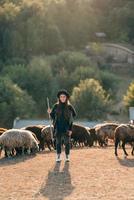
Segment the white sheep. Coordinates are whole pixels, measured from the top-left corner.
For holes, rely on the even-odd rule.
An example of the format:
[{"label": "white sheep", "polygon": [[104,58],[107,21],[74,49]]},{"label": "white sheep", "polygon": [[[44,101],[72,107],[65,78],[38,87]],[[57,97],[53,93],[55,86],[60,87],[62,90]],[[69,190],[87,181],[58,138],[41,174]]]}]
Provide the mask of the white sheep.
[{"label": "white sheep", "polygon": [[[26,148],[29,155],[30,153],[30,149],[38,150],[38,143],[36,139],[34,137],[32,132],[27,130],[15,129],[11,129],[6,131],[0,136],[0,143],[1,151],[2,151],[3,148],[5,148],[7,152],[7,156],[9,157],[11,153],[12,149],[21,147],[22,149],[22,154],[24,154],[24,149]],[[1,153],[0,151],[0,155]]]}]

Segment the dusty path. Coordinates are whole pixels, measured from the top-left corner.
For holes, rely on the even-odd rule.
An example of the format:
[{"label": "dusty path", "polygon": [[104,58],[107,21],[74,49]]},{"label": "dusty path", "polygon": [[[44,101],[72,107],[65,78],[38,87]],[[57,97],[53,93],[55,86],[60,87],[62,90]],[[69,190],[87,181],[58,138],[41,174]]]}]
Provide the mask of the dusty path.
[{"label": "dusty path", "polygon": [[[101,200],[99,199],[108,200],[134,200],[134,158],[130,155],[128,159],[124,160],[122,154],[122,150],[119,150],[119,158],[121,159],[116,159],[114,156],[112,147],[104,149],[95,148],[85,149],[78,149],[72,150],[72,159],[69,165],[62,161],[61,164],[55,164],[55,152],[49,153],[41,153],[34,157],[33,156],[14,159],[6,160],[8,159],[0,159],[0,200],[68,200]],[[127,150],[130,152],[130,149]]]}]

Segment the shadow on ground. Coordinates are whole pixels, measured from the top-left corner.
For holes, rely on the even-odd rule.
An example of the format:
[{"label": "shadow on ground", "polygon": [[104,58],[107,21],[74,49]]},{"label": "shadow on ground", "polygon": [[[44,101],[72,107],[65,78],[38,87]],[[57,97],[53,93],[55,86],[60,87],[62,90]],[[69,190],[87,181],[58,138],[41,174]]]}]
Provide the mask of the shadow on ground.
[{"label": "shadow on ground", "polygon": [[0,159],[0,167],[5,166],[14,165],[21,162],[24,162],[30,159],[32,159],[37,155],[25,155],[23,156],[16,156],[9,158],[4,157]]},{"label": "shadow on ground", "polygon": [[41,196],[46,197],[50,200],[64,200],[64,198],[70,195],[74,189],[74,187],[71,182],[71,176],[69,170],[69,163],[67,162],[65,162],[64,167],[61,172],[60,169],[60,163],[55,163],[55,165],[53,169],[48,173],[47,179],[42,185],[39,191],[35,196],[35,200],[36,199]]},{"label": "shadow on ground", "polygon": [[127,167],[131,167],[129,168],[134,167],[134,158],[126,158],[122,159],[118,157],[117,158],[117,159],[120,164],[121,165]]}]

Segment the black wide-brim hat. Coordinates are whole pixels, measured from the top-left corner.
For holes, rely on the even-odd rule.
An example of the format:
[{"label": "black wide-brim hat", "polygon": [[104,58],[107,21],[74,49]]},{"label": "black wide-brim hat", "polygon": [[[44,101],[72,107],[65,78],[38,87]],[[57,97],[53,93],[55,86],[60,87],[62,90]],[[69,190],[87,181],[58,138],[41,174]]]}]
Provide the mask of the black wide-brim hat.
[{"label": "black wide-brim hat", "polygon": [[59,90],[57,94],[58,99],[62,93],[63,94],[67,96],[67,98],[70,98],[70,96],[68,92],[66,91],[68,90],[66,90],[62,89],[64,90]]}]

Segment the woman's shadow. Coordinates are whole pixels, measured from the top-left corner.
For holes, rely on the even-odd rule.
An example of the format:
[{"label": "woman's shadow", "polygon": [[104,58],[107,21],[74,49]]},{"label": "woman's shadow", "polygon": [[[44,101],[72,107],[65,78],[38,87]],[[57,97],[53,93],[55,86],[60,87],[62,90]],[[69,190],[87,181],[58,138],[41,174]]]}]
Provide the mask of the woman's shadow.
[{"label": "woman's shadow", "polygon": [[52,171],[49,171],[47,179],[45,184],[44,182],[41,187],[39,192],[35,195],[35,198],[39,199],[38,198],[40,195],[46,197],[50,200],[63,200],[63,199],[71,194],[74,188],[74,187],[71,182],[71,176],[69,170],[69,162],[65,162],[64,167],[62,171],[60,171],[60,167],[61,163],[56,163]]}]

